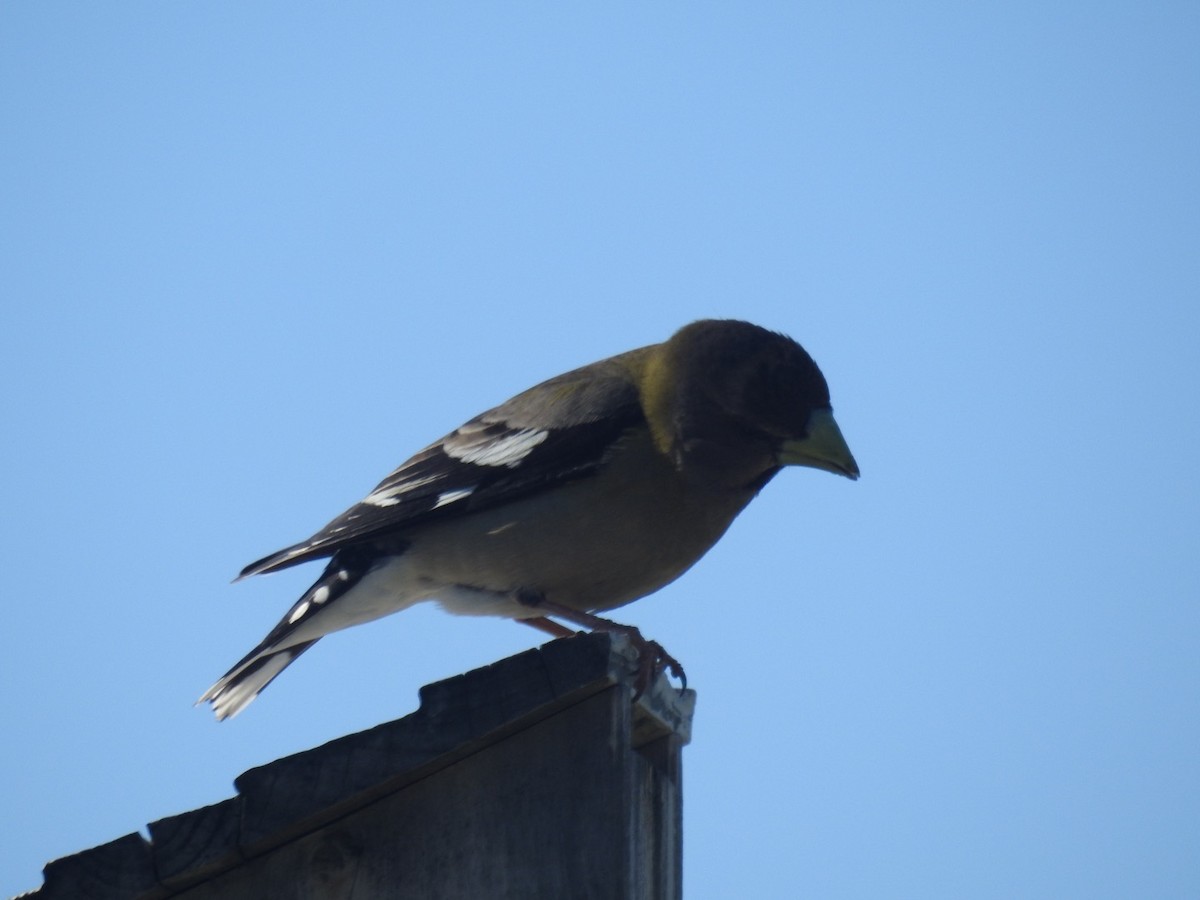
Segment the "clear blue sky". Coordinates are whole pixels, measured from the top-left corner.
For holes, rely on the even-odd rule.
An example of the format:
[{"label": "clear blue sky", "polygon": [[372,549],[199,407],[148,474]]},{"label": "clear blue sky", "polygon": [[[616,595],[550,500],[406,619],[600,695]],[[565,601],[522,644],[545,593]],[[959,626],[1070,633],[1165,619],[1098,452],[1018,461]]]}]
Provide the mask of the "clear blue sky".
[{"label": "clear blue sky", "polygon": [[1200,893],[1200,12],[1195,3],[742,4],[36,3],[0,7],[0,414],[3,422],[0,806],[9,822],[0,845],[0,896],[38,886],[43,863],[230,795],[238,772],[414,710],[418,687],[534,645],[532,630],[420,609],[322,641],[237,720],[219,725],[191,701],[262,636],[317,573],[317,566],[230,586],[240,566],[323,526],[417,448],[514,392],[570,367],[659,339],[699,316],[743,317],[794,335],[828,374],[839,420],[864,471],[858,484],[802,469],[778,477],[711,554],[678,583],[619,612],[684,660],[699,697],[694,743],[686,750],[685,873],[687,898],[1196,898]]}]

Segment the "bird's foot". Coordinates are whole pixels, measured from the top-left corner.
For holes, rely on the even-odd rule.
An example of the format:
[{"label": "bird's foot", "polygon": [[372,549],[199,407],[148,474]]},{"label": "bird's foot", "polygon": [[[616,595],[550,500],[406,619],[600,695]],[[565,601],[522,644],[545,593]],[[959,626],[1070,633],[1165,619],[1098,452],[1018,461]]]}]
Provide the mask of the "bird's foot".
[{"label": "bird's foot", "polygon": [[680,681],[680,693],[686,690],[687,682],[686,674],[681,664],[657,641],[646,639],[635,626],[629,626],[609,621],[607,628],[600,629],[622,634],[628,637],[638,653],[638,670],[634,684],[634,700],[638,699],[658,676],[665,670]]},{"label": "bird's foot", "polygon": [[[630,640],[638,654],[638,669],[634,684],[634,700],[640,698],[656,677],[665,670],[681,682],[680,693],[686,689],[687,680],[682,665],[657,642],[645,638],[637,627],[622,624],[548,600],[539,593],[520,591],[516,596],[520,602],[547,614],[596,631],[600,631],[625,635]],[[559,637],[571,636],[575,633],[546,617],[520,619],[525,624]]]}]

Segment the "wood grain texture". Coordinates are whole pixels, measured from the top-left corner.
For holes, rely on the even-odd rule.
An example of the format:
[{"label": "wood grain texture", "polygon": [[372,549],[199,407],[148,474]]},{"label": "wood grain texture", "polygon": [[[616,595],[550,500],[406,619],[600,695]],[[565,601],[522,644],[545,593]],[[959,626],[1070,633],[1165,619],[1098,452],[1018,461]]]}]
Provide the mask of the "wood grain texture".
[{"label": "wood grain texture", "polygon": [[484,898],[488,897],[679,898],[681,785],[680,754],[689,738],[694,692],[679,693],[662,677],[636,704],[631,702],[636,656],[625,637],[593,634],[561,640],[421,689],[421,707],[411,715],[247,771],[236,779],[237,797],[150,824],[151,842],[136,834],[48,864],[38,900],[70,897],[209,900],[213,898]]}]

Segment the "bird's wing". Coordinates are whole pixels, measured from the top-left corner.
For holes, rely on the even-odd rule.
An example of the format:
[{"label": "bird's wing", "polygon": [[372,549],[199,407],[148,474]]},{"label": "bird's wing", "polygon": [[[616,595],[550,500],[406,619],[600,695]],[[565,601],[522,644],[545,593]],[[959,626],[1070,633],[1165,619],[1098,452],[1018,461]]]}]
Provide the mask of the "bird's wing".
[{"label": "bird's wing", "polygon": [[238,577],[268,572],[332,554],[345,547],[433,521],[441,521],[505,503],[594,472],[621,435],[645,422],[637,390],[629,375],[630,359],[643,351],[635,351],[555,377],[478,416],[421,451],[386,477],[370,494],[309,539],[248,565]]}]

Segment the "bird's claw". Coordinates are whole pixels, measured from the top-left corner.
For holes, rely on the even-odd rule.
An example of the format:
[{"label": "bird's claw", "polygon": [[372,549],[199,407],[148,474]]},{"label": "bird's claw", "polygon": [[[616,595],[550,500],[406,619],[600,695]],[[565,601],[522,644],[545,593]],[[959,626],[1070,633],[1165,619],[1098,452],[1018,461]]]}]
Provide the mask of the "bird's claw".
[{"label": "bird's claw", "polygon": [[623,626],[621,631],[628,636],[638,654],[638,670],[635,678],[633,701],[639,699],[651,684],[664,670],[679,680],[681,685],[678,691],[682,694],[686,689],[687,681],[685,672],[681,664],[656,641],[645,639],[635,626]]},{"label": "bird's claw", "polygon": [[687,680],[682,665],[657,642],[645,639],[637,627],[623,624],[550,601],[541,592],[522,590],[515,592],[516,599],[523,604],[541,611],[546,615],[519,619],[523,623],[558,637],[569,637],[573,634],[570,630],[547,616],[554,616],[594,630],[624,635],[629,639],[638,655],[638,668],[634,683],[634,701],[640,698],[656,677],[665,670],[681,682],[680,693],[686,690]]}]

